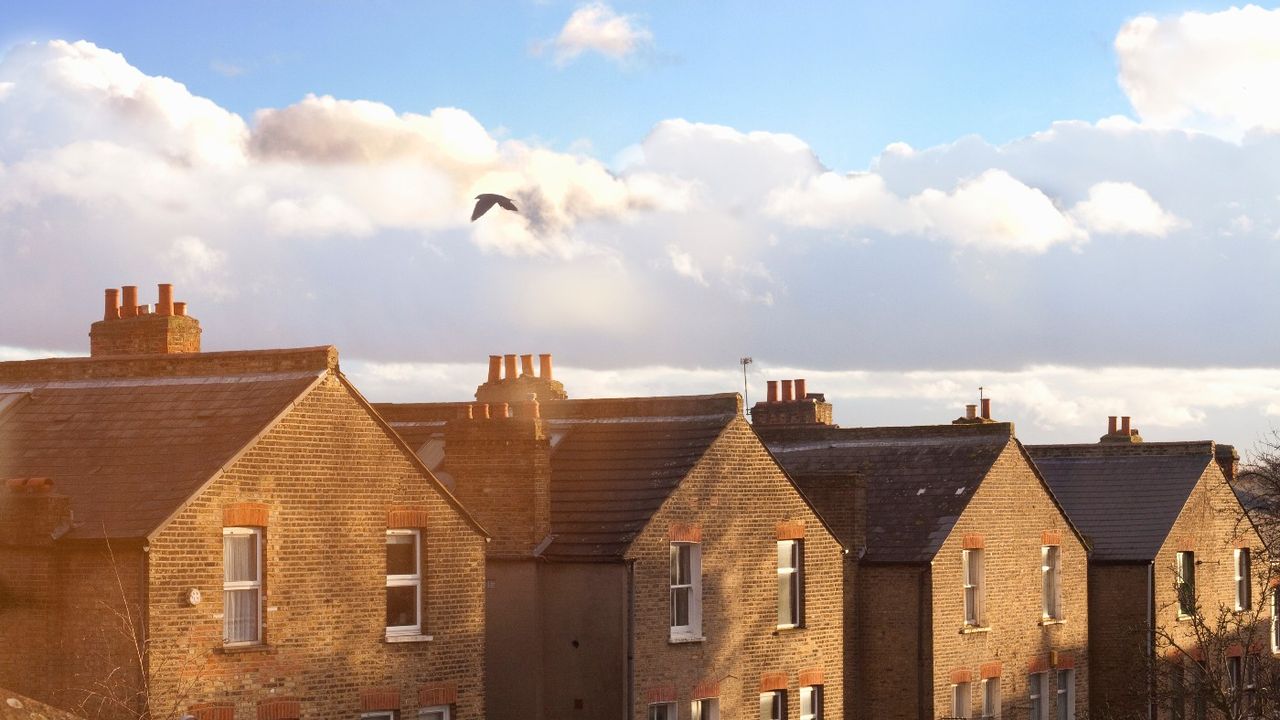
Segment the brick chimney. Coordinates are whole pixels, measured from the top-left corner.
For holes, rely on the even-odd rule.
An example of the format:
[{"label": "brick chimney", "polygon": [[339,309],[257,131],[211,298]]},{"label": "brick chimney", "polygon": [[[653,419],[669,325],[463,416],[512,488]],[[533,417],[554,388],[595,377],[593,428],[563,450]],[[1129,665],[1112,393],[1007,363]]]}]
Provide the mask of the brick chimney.
[{"label": "brick chimney", "polygon": [[1215,447],[1215,460],[1219,466],[1228,482],[1233,482],[1237,479],[1239,466],[1239,453],[1232,445],[1218,444]]},{"label": "brick chimney", "polygon": [[492,557],[528,557],[550,532],[550,445],[536,399],[528,393],[524,400],[512,403],[500,402],[465,405],[459,409],[458,417],[445,423],[445,458],[440,470],[455,478],[454,494],[493,536],[486,552]]},{"label": "brick chimney", "polygon": [[105,290],[105,306],[103,319],[92,324],[90,332],[90,353],[92,357],[149,354],[199,353],[201,328],[199,322],[186,314],[186,303],[174,302],[172,284],[159,284],[158,297],[154,307],[137,304],[137,286],[125,286],[119,290],[113,288]]},{"label": "brick chimney", "polygon": [[[795,380],[767,381],[767,391],[766,400],[755,404],[751,411],[751,419],[754,426],[784,426],[833,425],[833,412],[831,403],[826,402],[824,393],[808,393],[805,379],[793,379]],[[780,384],[782,390],[780,398],[778,390]]]},{"label": "brick chimney", "polygon": [[[521,355],[510,354],[503,356],[489,355],[489,374],[486,382],[478,386],[475,396],[479,403],[507,403],[516,404],[525,402],[532,393],[539,402],[568,399],[563,384],[552,377],[552,357],[549,353],[539,355],[539,373],[535,376],[532,355]],[[522,371],[517,373],[517,358]]]},{"label": "brick chimney", "polygon": [[974,404],[969,404],[965,406],[966,410],[965,415],[953,420],[951,424],[985,424],[998,422],[992,418],[991,407],[991,398],[981,398],[980,405]]},{"label": "brick chimney", "polygon": [[1099,442],[1109,444],[1131,444],[1142,443],[1143,439],[1136,428],[1131,428],[1131,416],[1120,416],[1120,425],[1117,429],[1117,416],[1108,416],[1108,432],[1099,438]]}]

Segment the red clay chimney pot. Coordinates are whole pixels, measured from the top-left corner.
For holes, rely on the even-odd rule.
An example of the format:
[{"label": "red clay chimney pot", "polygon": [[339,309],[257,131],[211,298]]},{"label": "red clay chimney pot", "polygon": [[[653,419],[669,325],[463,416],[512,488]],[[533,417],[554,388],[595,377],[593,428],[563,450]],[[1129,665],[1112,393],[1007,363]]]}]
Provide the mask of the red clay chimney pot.
[{"label": "red clay chimney pot", "polygon": [[105,297],[104,320],[111,320],[119,318],[120,314],[119,301],[119,290],[115,288],[110,288],[105,290]]},{"label": "red clay chimney pot", "polygon": [[121,317],[134,317],[137,313],[137,286],[126,285],[122,287],[122,304]]},{"label": "red clay chimney pot", "polygon": [[991,419],[991,398],[983,398],[981,401],[981,415],[983,419]]},{"label": "red clay chimney pot", "polygon": [[793,380],[782,380],[781,382],[782,402],[790,402],[794,400],[793,389]]},{"label": "red clay chimney pot", "polygon": [[1130,416],[1121,416],[1121,434],[1128,435],[1130,434]]},{"label": "red clay chimney pot", "polygon": [[173,285],[165,282],[158,284],[158,299],[155,310],[158,315],[165,316],[169,316],[173,315]]},{"label": "red clay chimney pot", "polygon": [[977,418],[977,404],[968,404],[965,406],[966,410],[966,419],[973,420]]},{"label": "red clay chimney pot", "polygon": [[501,378],[501,372],[502,358],[498,355],[490,355],[489,360],[488,383],[495,383],[499,382]]},{"label": "red clay chimney pot", "polygon": [[521,364],[521,375],[532,377],[534,374],[532,356],[531,354],[524,354],[520,356]]},{"label": "red clay chimney pot", "polygon": [[505,380],[513,380],[517,378],[517,356],[514,354],[508,354],[504,356],[505,370]]},{"label": "red clay chimney pot", "polygon": [[552,354],[539,354],[540,370],[539,377],[546,380],[552,380]]},{"label": "red clay chimney pot", "polygon": [[795,395],[797,400],[801,400],[805,399],[807,395],[806,380],[804,379],[795,379],[794,381]]},{"label": "red clay chimney pot", "polygon": [[463,405],[458,408],[458,419],[469,420],[473,418],[473,409],[471,405]]},{"label": "red clay chimney pot", "polygon": [[510,417],[509,408],[509,404],[504,402],[493,404],[493,417],[500,418],[506,418]]},{"label": "red clay chimney pot", "polygon": [[779,394],[778,381],[774,380],[767,380],[767,402],[771,403],[778,402],[779,398]]},{"label": "red clay chimney pot", "polygon": [[179,316],[186,316],[187,312],[187,302],[176,301],[174,304],[174,315]]},{"label": "red clay chimney pot", "polygon": [[1108,416],[1108,429],[1107,434],[1113,435],[1117,433],[1117,416]]}]

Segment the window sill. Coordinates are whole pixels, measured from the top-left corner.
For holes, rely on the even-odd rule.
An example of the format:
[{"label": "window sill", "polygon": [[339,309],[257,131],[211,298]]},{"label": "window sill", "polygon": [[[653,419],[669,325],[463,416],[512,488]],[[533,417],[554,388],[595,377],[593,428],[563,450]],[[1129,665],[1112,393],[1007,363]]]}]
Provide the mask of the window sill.
[{"label": "window sill", "polygon": [[402,635],[385,635],[383,640],[387,643],[409,643],[428,642],[433,640],[433,635],[417,634],[404,634]]},{"label": "window sill", "polygon": [[705,642],[705,636],[670,636],[668,642],[670,644],[684,644]]},{"label": "window sill", "polygon": [[1063,625],[1067,623],[1066,619],[1060,618],[1042,618],[1039,623],[1042,626]]},{"label": "window sill", "polygon": [[783,625],[777,625],[775,634],[778,633],[789,633],[804,630],[806,626],[795,624],[787,624]]},{"label": "window sill", "polygon": [[274,653],[275,649],[271,646],[264,643],[255,643],[251,644],[247,644],[227,645],[219,646],[214,649],[214,653],[225,654],[264,653]]},{"label": "window sill", "polygon": [[960,634],[964,635],[967,634],[974,634],[987,633],[991,632],[991,626],[979,626],[965,625],[960,630]]}]

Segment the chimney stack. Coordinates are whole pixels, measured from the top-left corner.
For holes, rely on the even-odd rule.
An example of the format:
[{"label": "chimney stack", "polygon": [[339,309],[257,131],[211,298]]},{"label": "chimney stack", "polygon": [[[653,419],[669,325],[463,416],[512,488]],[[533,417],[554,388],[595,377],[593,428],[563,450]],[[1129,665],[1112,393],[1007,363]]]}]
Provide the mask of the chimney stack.
[{"label": "chimney stack", "polygon": [[498,383],[501,379],[501,370],[502,360],[501,356],[495,355],[489,355],[489,369],[487,382],[492,383]]},{"label": "chimney stack", "polygon": [[790,380],[768,380],[766,400],[755,403],[750,412],[752,424],[758,428],[788,426],[833,425],[832,405],[825,400],[825,396],[819,393],[811,394],[807,393],[806,379],[794,379]]},{"label": "chimney stack", "polygon": [[173,284],[159,283],[158,298],[154,306],[138,303],[137,285],[126,285],[118,290],[112,288],[104,292],[104,318],[92,324],[90,331],[90,353],[93,357],[122,355],[191,353],[200,351],[200,329],[198,320],[186,314],[186,303],[173,301]]},{"label": "chimney stack", "polygon": [[1105,443],[1135,444],[1144,442],[1136,428],[1131,428],[1131,416],[1119,416],[1119,424],[1117,428],[1117,416],[1108,416],[1108,432],[1100,438],[1098,442]]},{"label": "chimney stack", "polygon": [[476,388],[476,401],[491,403],[506,403],[517,406],[528,401],[530,395],[534,395],[539,403],[567,398],[563,384],[552,379],[552,354],[539,354],[540,374],[534,375],[533,354],[489,355],[489,371],[487,381]]},{"label": "chimney stack", "polygon": [[552,355],[548,353],[539,354],[540,368],[539,377],[544,380],[552,380]]}]

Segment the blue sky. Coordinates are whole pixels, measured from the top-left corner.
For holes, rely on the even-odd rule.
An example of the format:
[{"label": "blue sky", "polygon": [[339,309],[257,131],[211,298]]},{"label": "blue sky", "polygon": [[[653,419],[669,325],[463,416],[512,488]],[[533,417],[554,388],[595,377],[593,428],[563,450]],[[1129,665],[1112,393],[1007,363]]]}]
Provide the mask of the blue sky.
[{"label": "blue sky", "polygon": [[[833,400],[843,424],[938,422],[954,417],[982,384],[1028,440],[1090,440],[1110,414],[1127,414],[1155,440],[1213,436],[1246,445],[1280,419],[1280,335],[1269,331],[1280,311],[1280,110],[1280,9],[1153,1],[1099,3],[556,3],[29,3],[7,8],[0,36],[0,301],[14,307],[44,297],[41,312],[11,315],[0,334],[0,358],[80,352],[103,287],[173,281],[204,325],[206,349],[337,343],[355,380],[373,400],[456,399],[470,395],[490,353],[555,353],[572,395],[729,391],[740,388],[739,356],[755,356],[750,378],[757,397],[767,378],[802,377]],[[473,195],[503,191],[522,207],[468,222]]]}]

